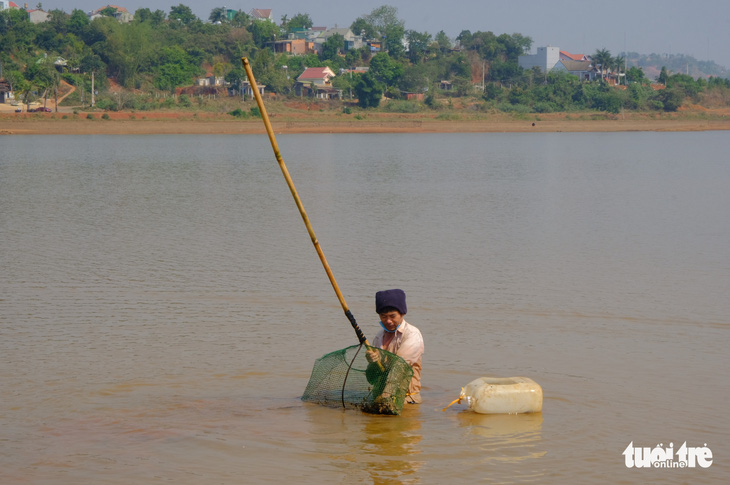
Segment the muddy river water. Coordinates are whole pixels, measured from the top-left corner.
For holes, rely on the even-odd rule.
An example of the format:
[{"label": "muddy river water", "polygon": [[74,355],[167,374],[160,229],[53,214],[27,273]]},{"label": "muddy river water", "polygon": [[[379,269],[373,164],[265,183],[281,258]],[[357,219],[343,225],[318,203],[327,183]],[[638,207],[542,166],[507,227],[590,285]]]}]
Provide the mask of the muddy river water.
[{"label": "muddy river water", "polygon": [[[0,480],[3,484],[252,483],[727,483],[730,479],[729,363],[730,323],[730,137],[721,132],[692,133],[367,135],[281,135],[278,142],[320,242],[349,306],[369,339],[379,329],[373,296],[378,289],[403,288],[408,296],[408,320],[424,334],[423,405],[407,407],[399,417],[376,416],[302,403],[300,399],[316,357],[356,343],[264,136],[32,136],[0,138]],[[541,384],[545,397],[542,414],[478,416],[459,404],[442,411],[468,382],[480,376],[527,376]],[[626,449],[670,449],[674,464],[681,446],[712,451],[711,466],[629,468]]]}]

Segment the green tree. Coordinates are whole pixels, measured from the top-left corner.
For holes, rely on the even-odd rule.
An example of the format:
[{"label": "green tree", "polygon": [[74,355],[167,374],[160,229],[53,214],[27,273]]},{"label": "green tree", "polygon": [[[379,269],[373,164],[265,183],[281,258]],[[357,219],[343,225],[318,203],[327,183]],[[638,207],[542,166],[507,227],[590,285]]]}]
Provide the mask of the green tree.
[{"label": "green tree", "polygon": [[405,34],[405,30],[402,24],[391,24],[386,26],[384,31],[383,38],[384,49],[391,57],[399,59],[405,56],[405,49],[403,45],[403,42]]},{"label": "green tree", "polygon": [[529,47],[531,43],[530,38],[522,36],[519,34],[507,35],[509,34],[500,34],[496,39],[498,45],[499,59],[505,61],[517,61],[518,57],[525,52],[525,41]]},{"label": "green tree", "polygon": [[354,87],[355,93],[358,99],[358,105],[363,108],[378,107],[384,91],[385,86],[380,82],[369,72],[359,75]]},{"label": "green tree", "polygon": [[172,91],[177,87],[191,84],[193,77],[200,73],[200,69],[188,53],[181,46],[165,46],[160,49],[158,58],[156,60],[154,84],[157,89]]},{"label": "green tree", "polygon": [[23,78],[17,81],[13,86],[13,90],[18,98],[18,99],[22,99],[24,104],[29,105],[31,101],[30,94],[33,89],[33,84],[27,80],[23,76]]},{"label": "green tree", "polygon": [[65,44],[60,52],[61,57],[65,58],[67,62],[66,70],[74,72],[78,69],[80,61],[84,54],[89,49],[76,35],[69,33],[63,37]]},{"label": "green tree", "polygon": [[0,12],[0,53],[10,52],[14,51],[18,54],[22,54],[30,56],[35,55],[35,47],[34,42],[39,30],[38,25],[30,23],[28,15],[24,10],[12,8]]},{"label": "green tree", "polygon": [[291,32],[294,29],[309,29],[313,27],[313,22],[309,14],[297,13],[287,22],[285,28],[287,32]]},{"label": "green tree", "polygon": [[19,9],[7,9],[0,12],[0,34],[5,35],[13,31],[15,27],[24,24],[30,24],[30,22],[27,13]]},{"label": "green tree", "polygon": [[241,10],[238,10],[234,15],[231,24],[236,27],[245,27],[249,25],[251,21],[250,16]]},{"label": "green tree", "polygon": [[375,55],[371,60],[369,74],[376,80],[386,86],[394,86],[402,75],[404,70],[403,65],[393,59],[388,53],[380,52]]},{"label": "green tree", "polygon": [[666,85],[669,77],[668,72],[666,66],[663,66],[661,70],[660,74],[657,80],[659,83],[664,84]]},{"label": "green tree", "polygon": [[592,57],[595,66],[600,69],[601,78],[605,80],[605,76],[609,69],[613,60],[610,51],[606,49],[598,49]]},{"label": "green tree", "polygon": [[[572,104],[572,96],[579,82],[578,77],[565,73],[550,73],[545,77],[545,81],[538,83],[530,90],[533,101],[533,110],[539,112],[548,112],[566,110],[570,109]],[[539,78],[543,78],[542,72]]]},{"label": "green tree", "polygon": [[279,28],[274,23],[264,20],[253,20],[248,28],[253,37],[253,41],[258,48],[265,48],[267,43],[275,41],[279,32]]},{"label": "green tree", "polygon": [[211,10],[209,17],[209,21],[212,23],[224,23],[228,22],[227,12],[226,8],[222,7],[216,7]]},{"label": "green tree", "polygon": [[67,23],[70,16],[63,11],[58,9],[53,9],[48,12],[48,19],[46,23],[55,33],[60,34],[65,34],[67,30]]},{"label": "green tree", "polygon": [[523,76],[524,70],[520,67],[516,61],[509,61],[505,62],[496,60],[491,62],[490,70],[487,76],[488,80],[498,81],[509,84],[524,82]]},{"label": "green tree", "polygon": [[377,34],[377,30],[373,24],[369,23],[365,18],[359,17],[351,24],[350,28],[355,35],[362,35],[366,39],[372,39],[376,38]]},{"label": "green tree", "polygon": [[15,70],[11,70],[4,73],[4,77],[6,81],[10,84],[11,91],[16,92],[20,92],[23,84],[27,82],[21,71]]},{"label": "green tree", "polygon": [[333,87],[342,91],[346,95],[352,99],[352,95],[355,83],[359,77],[358,75],[353,77],[352,73],[348,72],[334,77],[331,82]]},{"label": "green tree", "polygon": [[89,73],[93,72],[97,73],[101,73],[105,72],[106,66],[98,55],[91,53],[87,53],[80,61],[79,67],[82,73]]},{"label": "green tree", "polygon": [[139,87],[141,72],[148,71],[152,64],[152,60],[155,55],[156,45],[152,41],[152,34],[155,32],[150,24],[144,23],[121,24],[114,20],[108,18],[102,25],[106,35],[106,41],[95,46],[96,53],[106,62],[109,76],[117,78],[118,82],[128,88]]},{"label": "green tree", "polygon": [[[284,62],[287,61],[286,56],[282,55],[277,58],[270,49],[259,49],[253,57],[251,63],[251,67],[255,75],[257,84],[266,86],[267,91],[272,91],[276,93],[285,94],[290,92],[293,81],[292,76],[286,77],[290,74],[293,74],[294,66],[287,64],[288,70],[283,69]],[[236,81],[238,83],[237,79],[247,79],[244,71],[238,71],[237,65],[226,78],[230,81]],[[288,59],[293,61],[294,57]]]},{"label": "green tree", "polygon": [[367,46],[364,46],[358,49],[351,49],[345,52],[345,64],[350,67],[364,65],[368,64],[372,56],[372,54]]},{"label": "green tree", "polygon": [[465,49],[469,49],[472,43],[473,35],[470,30],[462,30],[456,39],[460,46]]},{"label": "green tree", "polygon": [[465,54],[460,53],[455,56],[451,57],[448,62],[447,71],[443,77],[447,79],[454,77],[471,77],[471,65],[469,60]]},{"label": "green tree", "polygon": [[344,51],[345,45],[345,41],[344,37],[340,34],[336,33],[327,38],[323,44],[322,49],[321,59],[325,60],[337,58],[338,54],[342,51]]},{"label": "green tree", "polygon": [[494,83],[486,83],[483,96],[488,101],[496,100],[500,100],[503,94],[503,90],[498,84]]},{"label": "green tree", "polygon": [[626,57],[620,55],[612,58],[611,66],[612,70],[616,73],[617,77],[617,82],[620,78],[619,76],[622,71],[626,71],[625,70]]},{"label": "green tree", "polygon": [[686,94],[680,87],[674,86],[661,90],[658,94],[658,98],[661,102],[664,110],[672,112],[677,111],[684,101]]},{"label": "green tree", "polygon": [[242,66],[235,65],[225,76],[225,80],[230,84],[231,88],[237,91],[241,91],[242,84],[247,78],[245,71]]},{"label": "green tree", "polygon": [[629,100],[629,107],[635,109],[645,109],[649,100],[656,97],[654,90],[649,86],[644,85],[638,82],[633,82],[628,86]]},{"label": "green tree", "polygon": [[600,85],[591,85],[590,88],[588,100],[588,107],[601,111],[606,111],[615,114],[619,113],[621,109],[625,104],[625,91],[613,88],[602,82]]},{"label": "green tree", "polygon": [[630,83],[638,83],[642,84],[650,82],[646,77],[644,72],[642,68],[633,66],[626,71],[626,80]]},{"label": "green tree", "polygon": [[185,25],[189,25],[197,19],[191,8],[183,4],[179,4],[170,8],[170,12],[168,18],[173,21],[177,21]]},{"label": "green tree", "polygon": [[255,73],[255,78],[259,84],[269,84],[269,79],[276,68],[276,57],[270,49],[259,49],[253,57],[251,64],[252,71]]},{"label": "green tree", "polygon": [[457,38],[461,45],[462,49],[477,52],[482,59],[489,61],[512,62],[517,62],[519,56],[530,49],[532,42],[531,38],[517,33],[510,35],[504,34],[497,36],[492,32],[484,32],[478,31],[473,33],[468,30],[463,30]]},{"label": "green tree", "polygon": [[166,15],[164,11],[158,9],[153,12],[148,8],[141,8],[136,10],[134,14],[134,22],[148,22],[155,26],[158,26],[164,22]]},{"label": "green tree", "polygon": [[56,30],[52,24],[48,22],[45,22],[39,25],[39,31],[35,37],[35,42],[36,46],[47,52],[57,52],[62,51],[65,39],[63,34],[56,31]]},{"label": "green tree", "polygon": [[398,82],[398,86],[401,91],[408,92],[414,92],[421,93],[426,91],[430,83],[429,73],[426,67],[422,64],[418,65],[413,65],[405,68],[403,74]]},{"label": "green tree", "polygon": [[684,97],[696,99],[701,91],[706,87],[707,82],[703,79],[698,79],[696,80],[689,75],[677,73],[669,77],[667,81],[667,88],[675,88],[681,90]]},{"label": "green tree", "polygon": [[404,21],[398,18],[398,12],[396,7],[387,5],[383,5],[372,10],[371,13],[363,17],[366,22],[374,27],[381,37],[389,34],[388,29],[394,27],[400,27],[400,29],[404,29]]},{"label": "green tree", "polygon": [[80,37],[82,36],[88,27],[90,22],[88,17],[83,11],[78,9],[74,9],[71,14],[67,22],[66,29],[70,32]]},{"label": "green tree", "polygon": [[58,87],[60,80],[60,76],[54,65],[50,58],[45,57],[41,57],[31,64],[28,68],[27,77],[32,83],[44,92],[40,95],[44,100],[44,107],[47,100],[48,94]]},{"label": "green tree", "polygon": [[442,30],[437,33],[435,37],[435,41],[438,47],[438,50],[442,56],[443,55],[447,54],[452,45],[450,40],[443,30]]},{"label": "green tree", "polygon": [[514,86],[509,92],[507,97],[510,104],[515,105],[529,105],[532,99],[529,90],[526,89],[520,86]]},{"label": "green tree", "polygon": [[406,33],[406,39],[409,45],[407,54],[410,61],[415,64],[422,62],[426,54],[428,48],[431,42],[431,35],[426,32],[420,33],[414,30],[408,30]]},{"label": "green tree", "polygon": [[517,50],[517,56],[522,55],[530,52],[533,42],[533,38],[517,33],[513,33],[510,37],[512,43],[516,46]]}]

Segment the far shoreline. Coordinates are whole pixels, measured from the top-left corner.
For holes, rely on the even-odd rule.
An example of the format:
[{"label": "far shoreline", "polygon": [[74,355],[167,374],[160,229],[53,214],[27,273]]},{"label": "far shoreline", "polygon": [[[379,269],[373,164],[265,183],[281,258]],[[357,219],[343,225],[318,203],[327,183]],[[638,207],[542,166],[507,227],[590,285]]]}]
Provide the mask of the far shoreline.
[{"label": "far shoreline", "polygon": [[[500,115],[471,119],[438,119],[431,117],[391,113],[372,113],[360,119],[340,114],[309,113],[298,116],[271,114],[271,123],[275,134],[440,133],[491,133],[626,132],[680,132],[730,130],[730,118],[723,109],[721,113],[682,113],[674,115],[655,116],[633,113],[610,115],[553,113],[520,117]],[[237,119],[227,115],[205,113],[167,112],[109,112],[103,119],[101,112],[65,113],[0,113],[0,135],[151,135],[174,134],[200,135],[217,134],[265,134],[264,122],[259,118]]]}]

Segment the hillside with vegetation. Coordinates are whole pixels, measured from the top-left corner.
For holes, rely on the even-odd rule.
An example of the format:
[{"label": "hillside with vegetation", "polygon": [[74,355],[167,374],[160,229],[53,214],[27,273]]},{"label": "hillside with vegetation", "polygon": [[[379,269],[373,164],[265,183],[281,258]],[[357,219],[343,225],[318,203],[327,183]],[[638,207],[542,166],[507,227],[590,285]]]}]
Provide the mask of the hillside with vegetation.
[{"label": "hillside with vegetation", "polygon": [[672,73],[686,74],[694,78],[703,78],[707,79],[711,77],[730,78],[730,73],[727,68],[719,65],[713,61],[702,61],[697,59],[692,56],[679,54],[641,54],[634,52],[628,52],[626,56],[628,66],[635,66],[641,68],[649,79],[657,79],[663,67]]},{"label": "hillside with vegetation", "polygon": [[[224,77],[232,94],[238,92],[246,78],[239,59],[249,57],[258,82],[278,98],[295,97],[294,80],[307,67],[329,67],[336,73],[347,73],[333,78],[331,85],[343,92],[345,109],[388,110],[408,113],[443,109],[457,105],[479,111],[517,114],[592,111],[615,113],[625,111],[672,112],[690,104],[710,108],[730,106],[730,81],[714,65],[704,65],[688,57],[659,59],[664,64],[652,80],[657,59],[633,53],[625,59],[600,49],[592,57],[602,71],[614,70],[623,80],[623,86],[613,86],[603,80],[582,83],[576,76],[521,69],[517,58],[532,49],[532,39],[527,35],[463,31],[453,40],[442,31],[434,35],[407,29],[394,7],[382,6],[353,21],[351,30],[381,44],[379,53],[367,46],[347,51],[343,36],[336,34],[328,38],[319,54],[293,55],[273,52],[272,42],[314,25],[309,15],[300,13],[279,23],[254,19],[243,12],[214,8],[207,20],[197,18],[189,7],[179,4],[168,11],[139,8],[130,23],[118,22],[113,7],[102,11],[102,16],[91,21],[84,11],[50,11],[48,22],[31,23],[25,10],[11,9],[0,12],[0,57],[2,76],[23,103],[62,96],[61,106],[89,106],[93,72],[96,108],[114,111],[126,110],[201,109],[211,97],[228,96],[229,89],[209,90],[209,96],[180,94],[200,76]],[[369,70],[351,71],[356,65]],[[421,94],[411,101],[409,93]],[[717,73],[708,77],[702,74],[710,71]],[[442,89],[446,80],[449,90]]]}]

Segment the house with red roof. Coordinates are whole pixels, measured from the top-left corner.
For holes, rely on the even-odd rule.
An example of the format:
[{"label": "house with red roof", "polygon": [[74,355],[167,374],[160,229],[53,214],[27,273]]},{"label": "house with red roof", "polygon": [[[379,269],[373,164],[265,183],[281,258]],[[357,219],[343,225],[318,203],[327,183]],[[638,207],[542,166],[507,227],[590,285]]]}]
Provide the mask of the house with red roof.
[{"label": "house with red roof", "polygon": [[314,84],[320,86],[325,86],[330,84],[330,79],[335,77],[335,73],[328,67],[310,67],[305,69],[301,75],[297,77],[296,81],[302,83]]},{"label": "house with red roof", "polygon": [[330,80],[335,77],[335,73],[328,67],[311,67],[305,69],[303,73],[296,78],[295,91],[297,95],[301,96],[305,95],[312,96],[323,99],[329,99],[342,98],[342,91],[332,87]]},{"label": "house with red roof", "polygon": [[255,20],[263,20],[274,21],[272,11],[272,9],[261,9],[253,8],[249,13],[250,17]]},{"label": "house with red roof", "polygon": [[17,4],[12,1],[8,0],[0,0],[0,11],[5,10],[12,8],[16,8],[16,9],[20,8]]},{"label": "house with red roof", "polygon": [[114,9],[113,17],[120,22],[126,23],[130,23],[134,19],[134,15],[127,10],[126,8],[115,5],[107,5],[93,11],[88,14],[90,21],[103,16],[102,12],[103,12],[107,9]]},{"label": "house with red roof", "polygon": [[590,61],[590,57],[584,54],[572,54],[566,51],[561,50],[559,53],[560,57],[560,60],[575,61]]}]

